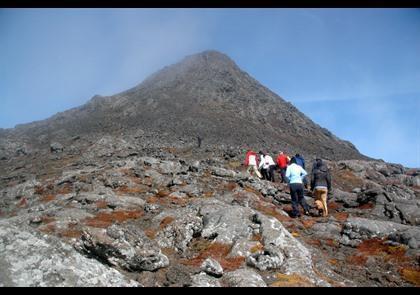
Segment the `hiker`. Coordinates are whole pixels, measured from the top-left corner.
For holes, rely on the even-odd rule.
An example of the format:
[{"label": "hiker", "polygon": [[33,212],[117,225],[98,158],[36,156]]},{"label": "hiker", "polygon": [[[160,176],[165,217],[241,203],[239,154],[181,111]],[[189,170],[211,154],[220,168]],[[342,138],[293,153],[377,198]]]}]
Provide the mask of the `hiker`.
[{"label": "hiker", "polygon": [[296,159],[296,164],[300,166],[304,169],[305,169],[305,161],[303,157],[298,153],[293,157]]},{"label": "hiker", "polygon": [[250,173],[251,176],[253,171],[257,175],[257,177],[261,179],[262,177],[261,173],[259,172],[257,167],[259,162],[256,153],[250,149],[249,149],[246,154],[245,159],[245,166],[247,166],[247,172]]},{"label": "hiker", "polygon": [[202,139],[200,135],[198,135],[197,138],[198,148],[201,148]]},{"label": "hiker", "polygon": [[266,153],[259,152],[262,155],[260,164],[259,165],[260,170],[261,168],[262,174],[264,179],[274,182],[275,181],[274,176],[274,172],[276,165],[274,161],[271,156]]},{"label": "hiker", "polygon": [[[298,153],[293,157],[296,159],[296,164],[300,166],[304,169],[305,169],[305,161],[303,157]],[[307,188],[308,186],[308,182],[306,176],[303,178],[303,182],[304,188]]]},{"label": "hiker", "polygon": [[280,152],[276,160],[278,166],[280,171],[281,178],[281,182],[283,183],[287,182],[286,181],[285,175],[287,167],[289,163],[289,161],[288,156],[281,151]]},{"label": "hiker", "polygon": [[311,174],[311,189],[315,197],[315,203],[319,211],[322,211],[322,216],[328,216],[327,197],[329,192],[331,192],[331,177],[330,172],[328,168],[321,159],[316,159],[314,164],[314,168]]},{"label": "hiker", "polygon": [[290,162],[292,163],[287,167],[286,172],[286,177],[288,181],[289,185],[292,203],[292,210],[291,217],[295,218],[296,217],[300,217],[299,207],[298,206],[299,204],[303,207],[305,215],[309,215],[309,207],[304,198],[303,182],[302,179],[308,174],[301,166],[297,165],[297,161],[295,157],[293,157]]}]

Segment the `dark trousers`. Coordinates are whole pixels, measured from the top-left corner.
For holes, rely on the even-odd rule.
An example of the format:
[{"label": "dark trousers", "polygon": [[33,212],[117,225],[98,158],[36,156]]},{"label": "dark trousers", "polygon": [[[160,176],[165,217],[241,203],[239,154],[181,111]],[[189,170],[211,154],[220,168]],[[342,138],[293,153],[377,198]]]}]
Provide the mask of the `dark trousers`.
[{"label": "dark trousers", "polygon": [[286,182],[286,178],[285,175],[287,168],[287,167],[283,168],[280,168],[281,182],[284,183]]},{"label": "dark trousers", "polygon": [[303,208],[305,211],[309,211],[309,207],[305,201],[303,192],[304,192],[303,188],[303,184],[297,183],[293,183],[289,184],[289,185],[292,203],[292,215],[295,216],[300,216],[299,209],[298,205],[300,204]]},{"label": "dark trousers", "polygon": [[269,170],[261,168],[262,179],[267,180],[268,178],[268,172],[267,171]]},{"label": "dark trousers", "polygon": [[303,181],[304,188],[308,188],[308,183],[307,176],[303,177],[302,181]]},{"label": "dark trousers", "polygon": [[275,165],[271,165],[266,169],[262,169],[261,174],[262,172],[263,178],[270,181],[275,182],[274,174],[275,172]]}]

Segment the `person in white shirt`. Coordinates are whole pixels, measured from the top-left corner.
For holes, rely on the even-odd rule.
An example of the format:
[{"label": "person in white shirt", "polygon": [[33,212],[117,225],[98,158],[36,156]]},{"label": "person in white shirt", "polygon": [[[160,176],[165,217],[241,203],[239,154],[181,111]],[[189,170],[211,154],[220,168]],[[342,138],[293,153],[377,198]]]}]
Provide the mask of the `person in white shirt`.
[{"label": "person in white shirt", "polygon": [[300,216],[299,208],[299,204],[304,208],[305,215],[309,215],[309,207],[304,198],[303,191],[304,193],[303,186],[303,179],[308,173],[300,166],[296,164],[296,158],[294,157],[290,160],[291,164],[287,167],[286,174],[286,179],[288,180],[290,191],[292,203],[292,214],[291,214],[293,218]]},{"label": "person in white shirt", "polygon": [[266,153],[261,153],[260,151],[260,154],[262,154],[260,163],[259,168],[261,169],[264,179],[274,182],[275,181],[274,176],[274,172],[276,165],[272,157]]}]

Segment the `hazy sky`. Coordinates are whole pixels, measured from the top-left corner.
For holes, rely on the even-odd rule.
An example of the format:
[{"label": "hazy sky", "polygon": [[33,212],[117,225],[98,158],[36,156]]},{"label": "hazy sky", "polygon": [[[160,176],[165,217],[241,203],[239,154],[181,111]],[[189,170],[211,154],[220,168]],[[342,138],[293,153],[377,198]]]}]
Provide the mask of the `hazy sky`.
[{"label": "hazy sky", "polygon": [[291,102],[318,124],[327,128],[339,137],[352,142],[363,154],[412,167],[420,167],[420,9],[110,9],[103,9],[0,9],[0,128],[10,128],[18,124],[46,118],[58,112],[83,104],[96,94],[111,95],[135,86],[152,73],[189,55],[208,49],[215,49],[227,54],[244,70],[286,100]]}]

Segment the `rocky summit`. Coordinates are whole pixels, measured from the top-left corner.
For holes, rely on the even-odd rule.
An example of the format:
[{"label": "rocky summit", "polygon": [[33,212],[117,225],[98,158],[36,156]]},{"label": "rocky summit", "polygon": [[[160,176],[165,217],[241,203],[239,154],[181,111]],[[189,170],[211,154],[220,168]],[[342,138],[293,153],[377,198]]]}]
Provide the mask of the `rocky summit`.
[{"label": "rocky summit", "polygon": [[[314,123],[297,109],[244,72],[227,55],[214,51],[205,51],[160,70],[132,89],[109,97],[95,96],[85,105],[57,114],[49,119],[0,130],[0,286],[176,286],[189,287],[282,286],[420,286],[420,170],[369,158],[359,153],[354,146]],[[332,173],[333,189],[328,201],[329,215],[323,218],[313,209],[310,216],[290,218],[291,202],[288,187],[280,182],[278,171],[274,183],[248,175],[243,165],[246,147],[267,151],[274,156],[281,150],[289,154],[301,153],[311,168],[315,156],[324,158]],[[310,191],[304,191],[308,204],[314,208],[314,200]]]}]

